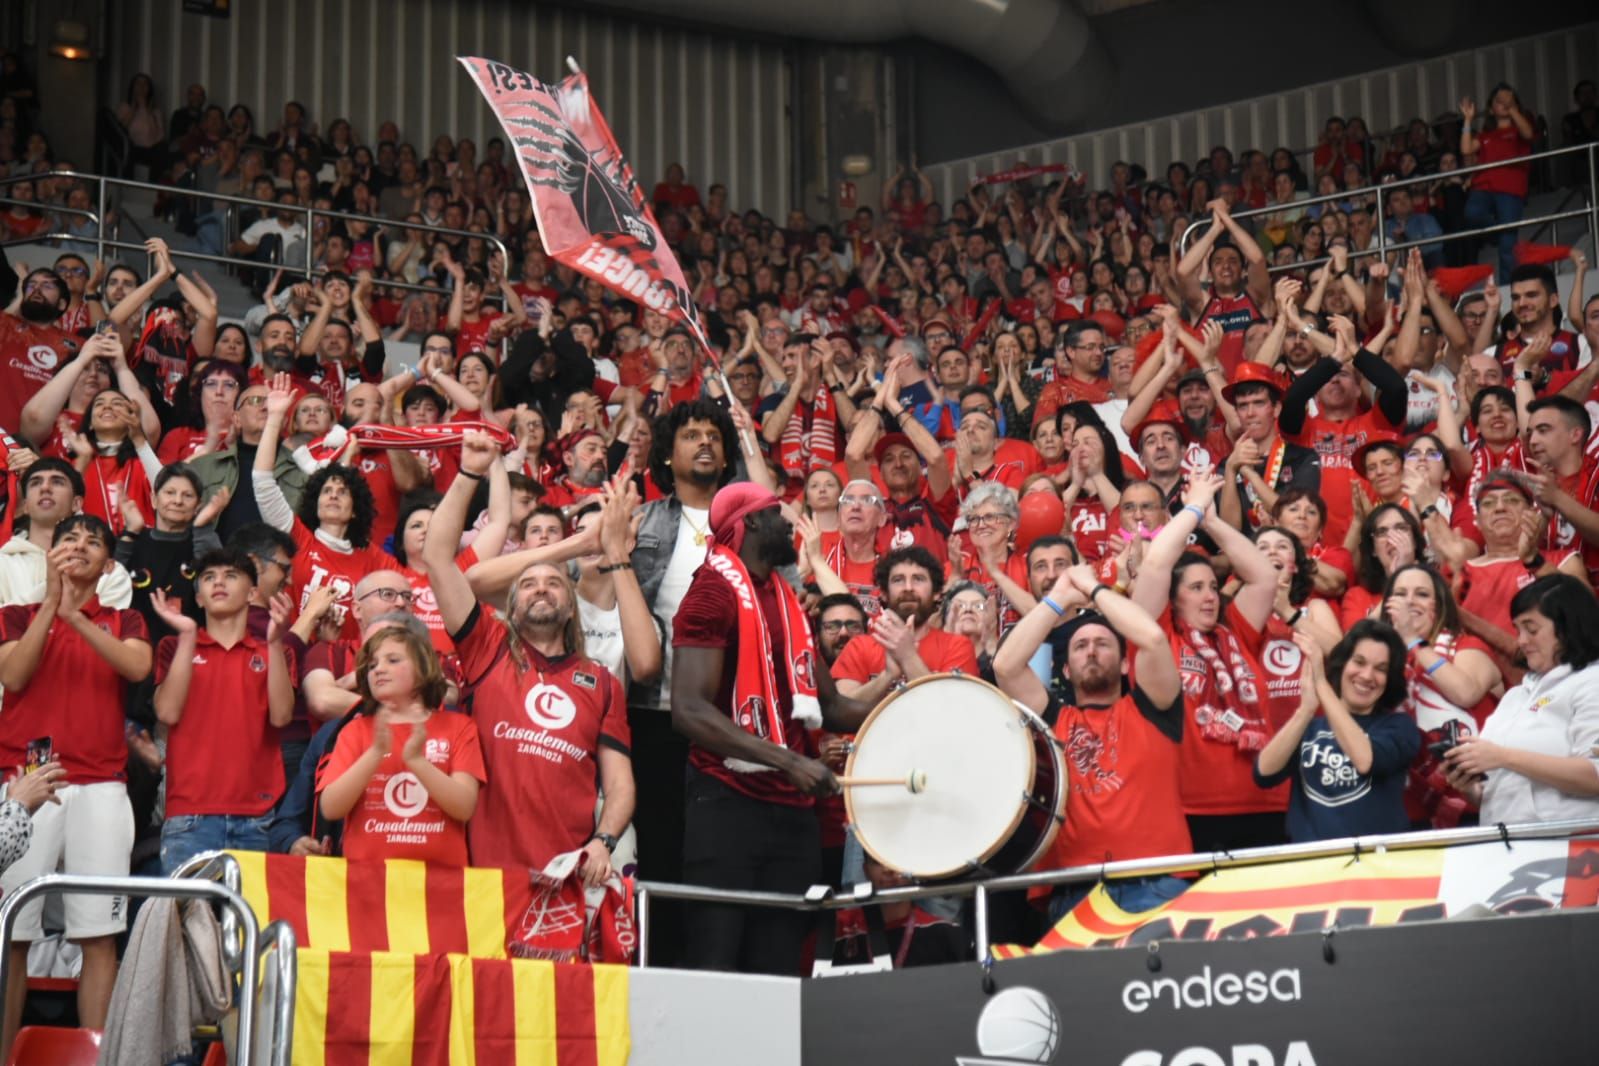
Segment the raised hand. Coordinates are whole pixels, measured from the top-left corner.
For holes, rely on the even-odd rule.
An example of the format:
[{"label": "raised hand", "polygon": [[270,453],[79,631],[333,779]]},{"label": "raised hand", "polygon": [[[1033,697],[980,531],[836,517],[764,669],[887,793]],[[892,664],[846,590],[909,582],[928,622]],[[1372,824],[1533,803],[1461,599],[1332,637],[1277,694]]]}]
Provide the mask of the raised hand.
[{"label": "raised hand", "polygon": [[280,643],[288,633],[293,618],[293,606],[290,597],[285,593],[280,591],[269,600],[269,611],[270,619],[267,634],[268,643]]},{"label": "raised hand", "polygon": [[194,519],[194,526],[207,526],[213,524],[226,508],[231,500],[231,490],[224,485],[199,509]]},{"label": "raised hand", "polygon": [[283,420],[294,401],[295,391],[290,374],[279,372],[273,376],[269,389],[266,406],[268,417]]},{"label": "raised hand", "polygon": [[125,497],[119,501],[118,509],[123,521],[125,531],[129,534],[137,535],[144,530],[145,526],[142,512],[137,501],[131,498]]},{"label": "raised hand", "polygon": [[165,590],[156,590],[151,597],[151,607],[162,621],[178,635],[197,632],[197,623],[183,612],[181,602],[178,597],[168,595]]},{"label": "raised hand", "polygon": [[1468,127],[1473,122],[1475,117],[1477,108],[1475,102],[1470,96],[1466,96],[1459,101],[1458,108],[1465,123]]},{"label": "raised hand", "polygon": [[475,430],[468,430],[462,440],[461,469],[469,474],[480,477],[487,473],[500,454],[500,447],[494,438],[485,433]]}]

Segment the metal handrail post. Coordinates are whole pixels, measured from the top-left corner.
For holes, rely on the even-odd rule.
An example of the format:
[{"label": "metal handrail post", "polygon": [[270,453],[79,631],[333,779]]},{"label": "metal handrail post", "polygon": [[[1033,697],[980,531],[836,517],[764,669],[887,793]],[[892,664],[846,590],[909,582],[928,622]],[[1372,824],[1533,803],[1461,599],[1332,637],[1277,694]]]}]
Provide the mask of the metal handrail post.
[{"label": "metal handrail post", "polygon": [[1386,262],[1386,220],[1383,208],[1383,185],[1377,185],[1375,192],[1375,239],[1379,261]]},{"label": "metal handrail post", "polygon": [[97,203],[98,209],[96,233],[96,259],[103,264],[105,260],[104,250],[105,246],[106,188],[103,177],[97,175]]},{"label": "metal handrail post", "polygon": [[1599,142],[1591,142],[1587,147],[1587,155],[1589,170],[1589,231],[1595,257],[1599,260]]},{"label": "metal handrail post", "polygon": [[282,920],[274,920],[262,932],[262,953],[275,952],[274,966],[277,983],[277,997],[272,1006],[272,1011],[265,1030],[267,1043],[266,1054],[269,1066],[290,1066],[292,1057],[293,1032],[297,990],[297,946],[292,927]]},{"label": "metal handrail post", "polygon": [[638,938],[638,968],[647,968],[649,964],[649,932],[650,928],[649,913],[651,890],[642,883],[636,886],[635,894],[636,926]]},{"label": "metal handrail post", "polygon": [[305,209],[306,213],[305,258],[305,276],[308,280],[313,276],[314,268],[314,207],[308,205]]},{"label": "metal handrail post", "polygon": [[[196,855],[172,872],[171,878],[218,880],[234,892],[242,892],[242,872],[236,859],[225,851],[206,851]],[[237,921],[231,911],[225,910],[221,919],[225,960],[231,970],[240,969],[240,950]]]},{"label": "metal handrail post", "polygon": [[9,948],[21,906],[35,896],[52,892],[98,895],[134,895],[163,898],[205,899],[237,911],[244,937],[242,985],[248,994],[239,996],[236,1066],[251,1066],[254,1061],[255,991],[258,975],[258,927],[251,908],[238,893],[216,882],[200,880],[141,877],[96,877],[62,874],[47,874],[24,883],[0,901],[0,950],[0,980],[0,991],[11,977]]},{"label": "metal handrail post", "polygon": [[987,964],[990,959],[990,936],[988,906],[988,889],[984,884],[977,884],[974,890],[974,945],[977,962]]}]

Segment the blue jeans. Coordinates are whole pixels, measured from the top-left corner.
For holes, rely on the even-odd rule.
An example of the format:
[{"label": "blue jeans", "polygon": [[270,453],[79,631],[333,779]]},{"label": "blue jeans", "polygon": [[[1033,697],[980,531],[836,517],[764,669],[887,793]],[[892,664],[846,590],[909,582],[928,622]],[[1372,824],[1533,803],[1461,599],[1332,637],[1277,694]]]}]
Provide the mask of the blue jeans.
[{"label": "blue jeans", "polygon": [[160,855],[162,876],[169,876],[186,861],[203,852],[215,850],[243,850],[268,851],[268,828],[272,816],[269,812],[259,816],[203,815],[176,816],[166,820],[162,826]]},{"label": "blue jeans", "polygon": [[[1468,195],[1464,208],[1465,220],[1473,227],[1518,222],[1523,216],[1526,199],[1511,194],[1481,191],[1472,191]],[[1515,265],[1513,251],[1519,230],[1511,227],[1496,234],[1498,254],[1498,282],[1505,285]]]},{"label": "blue jeans", "polygon": [[[1124,912],[1136,914],[1153,909],[1176,898],[1186,890],[1190,882],[1171,876],[1161,876],[1108,880],[1104,882],[1107,894]],[[1049,914],[1052,922],[1058,922],[1094,889],[1095,883],[1075,883],[1058,886],[1049,899]]]}]

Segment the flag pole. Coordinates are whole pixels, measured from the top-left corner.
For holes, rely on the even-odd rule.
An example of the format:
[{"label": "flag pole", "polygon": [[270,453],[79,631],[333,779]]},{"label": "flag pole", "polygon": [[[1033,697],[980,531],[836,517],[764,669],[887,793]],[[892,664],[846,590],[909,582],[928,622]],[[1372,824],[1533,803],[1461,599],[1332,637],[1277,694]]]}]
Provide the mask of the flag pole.
[{"label": "flag pole", "polygon": [[[733,403],[737,402],[723,368],[697,321],[685,316],[685,324],[698,342],[704,359],[711,367],[730,409]],[[740,436],[745,446],[744,450],[752,456],[760,456],[760,451],[752,431],[741,431]],[[569,54],[565,61],[569,72],[574,75],[582,74],[582,69],[575,57]]]}]

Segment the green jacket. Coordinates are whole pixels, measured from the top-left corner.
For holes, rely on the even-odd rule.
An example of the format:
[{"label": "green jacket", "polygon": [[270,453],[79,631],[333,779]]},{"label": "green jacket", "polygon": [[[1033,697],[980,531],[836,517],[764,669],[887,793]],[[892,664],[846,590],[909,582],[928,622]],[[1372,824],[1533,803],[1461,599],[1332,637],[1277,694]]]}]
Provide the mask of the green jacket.
[{"label": "green jacket", "polygon": [[[190,464],[198,473],[202,482],[202,505],[224,487],[231,492],[237,491],[241,470],[236,442],[227,449],[206,454],[192,460]],[[292,509],[297,508],[308,477],[293,460],[291,450],[280,446],[274,470],[274,476]]]}]

